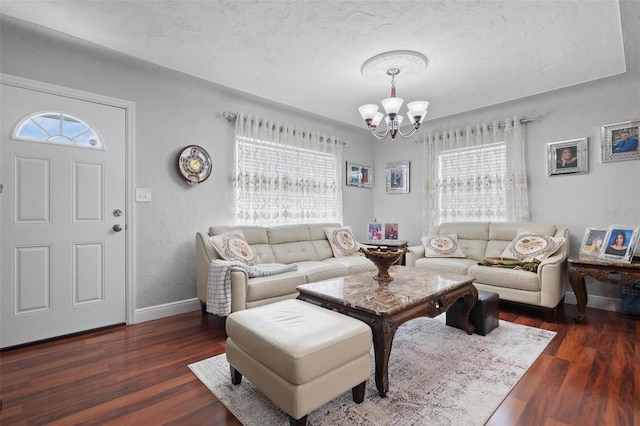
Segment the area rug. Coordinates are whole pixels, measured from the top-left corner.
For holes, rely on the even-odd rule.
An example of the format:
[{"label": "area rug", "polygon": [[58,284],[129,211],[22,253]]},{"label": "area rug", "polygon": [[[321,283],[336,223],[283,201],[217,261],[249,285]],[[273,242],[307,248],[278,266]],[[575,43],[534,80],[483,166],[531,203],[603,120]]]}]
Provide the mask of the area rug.
[{"label": "area rug", "polygon": [[[386,398],[381,398],[376,391],[373,373],[368,381],[365,399],[361,404],[354,403],[350,391],[310,413],[307,425],[369,425],[373,426],[396,425],[483,425],[557,333],[500,320],[498,327],[485,336],[467,334],[463,331],[444,324],[445,315],[432,319],[418,318],[404,324],[396,331],[389,363],[389,376],[390,388]],[[229,366],[223,354],[189,365],[190,369],[217,398],[246,426],[289,425],[288,416],[244,378],[238,387],[231,384]]]}]

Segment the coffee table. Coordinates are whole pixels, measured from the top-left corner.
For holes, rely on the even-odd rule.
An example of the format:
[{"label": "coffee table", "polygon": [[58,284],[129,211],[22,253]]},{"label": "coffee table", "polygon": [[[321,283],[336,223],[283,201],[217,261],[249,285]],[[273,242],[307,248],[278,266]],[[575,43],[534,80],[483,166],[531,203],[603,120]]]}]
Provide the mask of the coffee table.
[{"label": "coffee table", "polygon": [[390,273],[394,280],[388,283],[380,283],[372,278],[377,274],[374,270],[367,272],[298,286],[299,299],[322,306],[363,321],[372,328],[375,363],[375,383],[381,397],[385,397],[389,389],[388,363],[394,336],[399,326],[412,319],[423,316],[433,318],[445,312],[460,298],[465,299],[460,315],[460,323],[468,334],[473,334],[474,328],[467,318],[477,300],[478,293],[473,284],[474,279],[468,276],[399,266],[391,266]]}]

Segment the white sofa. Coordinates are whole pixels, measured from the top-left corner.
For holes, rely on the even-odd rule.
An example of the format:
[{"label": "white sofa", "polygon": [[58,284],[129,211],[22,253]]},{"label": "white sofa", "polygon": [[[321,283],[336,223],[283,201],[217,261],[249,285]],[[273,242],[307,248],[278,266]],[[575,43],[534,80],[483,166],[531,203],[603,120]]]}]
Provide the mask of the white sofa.
[{"label": "white sofa", "polygon": [[[464,251],[465,258],[435,257],[425,257],[425,249],[424,245],[410,247],[411,252],[406,254],[406,266],[470,275],[475,278],[474,286],[479,290],[497,293],[502,300],[532,305],[543,308],[545,320],[552,322],[560,320],[564,315],[564,298],[567,287],[566,270],[566,261],[569,251],[568,230],[546,223],[524,222],[462,222],[458,223],[444,223],[434,229],[431,235],[456,234],[460,248]],[[548,236],[565,238],[565,242],[558,251],[542,261],[535,272],[491,266],[477,265],[485,258],[498,257],[516,236],[520,229]]]},{"label": "white sofa", "polygon": [[208,233],[196,232],[196,272],[197,294],[201,304],[203,314],[206,314],[207,287],[210,263],[214,259],[220,259],[219,254],[209,242],[209,237],[240,229],[258,259],[259,263],[297,264],[297,270],[269,276],[250,278],[244,268],[233,267],[231,274],[231,312],[238,311],[287,299],[295,298],[299,295],[295,287],[299,285],[376,269],[371,262],[359,253],[351,256],[334,257],[333,251],[324,231],[327,227],[337,228],[343,225],[335,223],[303,224],[268,227],[254,226],[211,226]]}]

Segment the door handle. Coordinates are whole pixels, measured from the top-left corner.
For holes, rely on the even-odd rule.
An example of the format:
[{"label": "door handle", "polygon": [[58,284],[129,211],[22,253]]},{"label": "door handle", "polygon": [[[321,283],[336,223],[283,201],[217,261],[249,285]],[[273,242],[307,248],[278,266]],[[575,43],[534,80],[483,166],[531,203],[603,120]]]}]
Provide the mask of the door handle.
[{"label": "door handle", "polygon": [[122,227],[120,224],[115,224],[117,225],[114,225],[112,229],[116,232],[118,232],[122,231],[123,228]]}]

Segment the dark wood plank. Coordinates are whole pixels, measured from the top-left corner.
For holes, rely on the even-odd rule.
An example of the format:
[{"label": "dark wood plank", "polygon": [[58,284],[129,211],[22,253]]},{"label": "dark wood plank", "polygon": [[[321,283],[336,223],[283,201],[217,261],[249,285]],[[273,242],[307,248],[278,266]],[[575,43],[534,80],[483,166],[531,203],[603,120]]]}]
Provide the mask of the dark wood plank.
[{"label": "dark wood plank", "polygon": [[[560,323],[535,322],[541,317],[534,312],[500,303],[500,319],[555,331],[557,335],[493,415],[487,424],[491,426],[514,425],[601,425],[605,424],[626,425],[640,425],[640,362],[640,318],[622,315],[618,313],[587,308],[586,317],[580,324],[573,324],[572,317],[578,312],[575,305],[565,305],[565,319]],[[627,383],[623,384],[620,378],[626,376]],[[621,363],[616,361],[622,356]]]},{"label": "dark wood plank", "polygon": [[[225,352],[224,319],[194,312],[140,324],[115,328],[0,352],[0,396],[3,402],[0,417],[1,425],[44,424],[60,425],[79,424],[175,424],[240,425],[240,423],[190,371],[186,365]],[[640,318],[587,308],[586,317],[579,325],[572,321],[577,307],[567,304],[565,319],[559,323],[545,323],[541,311],[500,303],[500,316],[503,320],[554,331],[558,334],[489,420],[488,425],[546,425],[550,426],[614,424],[640,426]]]}]

